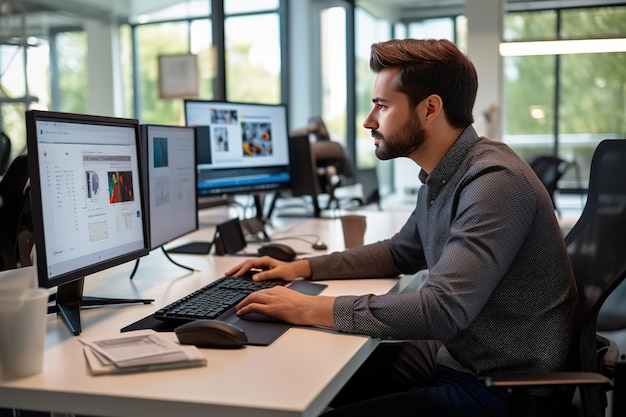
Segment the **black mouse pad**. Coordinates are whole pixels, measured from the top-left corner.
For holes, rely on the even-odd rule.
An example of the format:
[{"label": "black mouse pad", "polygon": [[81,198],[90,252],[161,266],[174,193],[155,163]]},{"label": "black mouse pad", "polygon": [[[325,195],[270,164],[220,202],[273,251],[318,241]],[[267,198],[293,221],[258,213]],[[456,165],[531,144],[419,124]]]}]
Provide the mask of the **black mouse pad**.
[{"label": "black mouse pad", "polygon": [[[240,327],[246,335],[248,340],[247,345],[266,346],[270,344],[292,326],[290,324],[277,322],[258,322],[242,320],[238,318],[233,309],[226,316],[219,319],[225,321]],[[135,330],[152,329],[158,332],[173,332],[176,327],[182,324],[181,322],[168,322],[157,319],[150,315],[123,328],[119,331],[126,332]]]},{"label": "black mouse pad", "polygon": [[[291,327],[291,324],[273,321],[256,321],[240,319],[233,308],[221,316],[219,320],[225,321],[240,327],[246,335],[248,340],[247,345],[266,346],[270,344]],[[122,332],[145,329],[152,329],[159,332],[174,331],[175,327],[183,323],[174,321],[170,322],[157,319],[150,315],[121,329]],[[302,280],[295,280],[287,287],[308,295],[317,295],[328,285]]]}]

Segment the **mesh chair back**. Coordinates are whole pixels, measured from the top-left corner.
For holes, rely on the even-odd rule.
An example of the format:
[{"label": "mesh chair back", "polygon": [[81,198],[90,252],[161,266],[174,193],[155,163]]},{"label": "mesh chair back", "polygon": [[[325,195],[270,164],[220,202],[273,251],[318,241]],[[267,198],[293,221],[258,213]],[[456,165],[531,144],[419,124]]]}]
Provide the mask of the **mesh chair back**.
[{"label": "mesh chair back", "polygon": [[0,175],[4,174],[8,168],[10,162],[11,150],[11,142],[4,132],[0,132]]},{"label": "mesh chair back", "polygon": [[[578,321],[580,332],[579,349],[578,354],[581,371],[601,372],[597,354],[597,319],[600,308],[607,297],[626,278],[626,182],[622,180],[626,159],[626,140],[605,140],[599,144],[592,158],[587,201],[580,218],[565,238],[577,283],[579,303],[578,310]],[[598,398],[602,398],[598,387],[581,387],[582,406],[587,408],[583,415],[602,415],[603,404],[599,404]]]},{"label": "mesh chair back", "polygon": [[17,268],[17,239],[22,223],[22,213],[24,206],[26,197],[24,191],[28,178],[28,161],[26,154],[17,157],[12,161],[0,183],[0,270]]}]

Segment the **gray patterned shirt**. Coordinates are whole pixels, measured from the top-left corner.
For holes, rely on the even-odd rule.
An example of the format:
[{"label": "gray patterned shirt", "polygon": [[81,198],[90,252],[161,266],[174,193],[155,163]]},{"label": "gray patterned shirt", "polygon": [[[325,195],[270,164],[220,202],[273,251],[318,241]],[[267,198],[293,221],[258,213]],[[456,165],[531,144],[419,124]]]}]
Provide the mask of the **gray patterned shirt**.
[{"label": "gray patterned shirt", "polygon": [[505,144],[480,137],[469,125],[430,174],[420,171],[420,179],[424,184],[420,189],[416,207],[404,226],[390,239],[350,250],[310,259],[314,279],[388,277],[428,270],[428,279],[419,290],[407,293],[337,297],[334,306],[334,323],[337,330],[392,340],[439,340],[445,343],[438,356],[438,363],[480,376],[511,372],[545,372],[567,369],[567,359],[572,341],[572,326],[576,295],[575,282],[564,242],[550,197],[530,167]]}]

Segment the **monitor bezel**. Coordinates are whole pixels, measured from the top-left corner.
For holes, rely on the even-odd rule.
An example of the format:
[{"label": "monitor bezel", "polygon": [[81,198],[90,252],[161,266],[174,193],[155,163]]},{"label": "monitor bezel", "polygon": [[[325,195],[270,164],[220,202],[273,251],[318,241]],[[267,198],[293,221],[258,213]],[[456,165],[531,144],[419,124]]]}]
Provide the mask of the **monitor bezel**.
[{"label": "monitor bezel", "polygon": [[[144,215],[146,211],[146,202],[143,187],[143,173],[141,167],[141,162],[139,122],[135,119],[122,118],[39,110],[28,110],[26,114],[27,142],[29,160],[30,194],[34,241],[35,245],[37,270],[43,272],[38,274],[39,287],[50,288],[58,287],[82,279],[87,276],[139,258],[149,253],[149,246],[147,220]],[[36,123],[41,120],[46,121],[58,121],[68,123],[78,123],[125,127],[133,128],[135,135],[135,145],[139,179],[138,183],[142,217],[143,241],[143,247],[108,259],[72,270],[49,279],[45,272],[48,268],[48,261],[45,256],[46,250],[46,239],[44,227],[39,162],[39,152]]]}]

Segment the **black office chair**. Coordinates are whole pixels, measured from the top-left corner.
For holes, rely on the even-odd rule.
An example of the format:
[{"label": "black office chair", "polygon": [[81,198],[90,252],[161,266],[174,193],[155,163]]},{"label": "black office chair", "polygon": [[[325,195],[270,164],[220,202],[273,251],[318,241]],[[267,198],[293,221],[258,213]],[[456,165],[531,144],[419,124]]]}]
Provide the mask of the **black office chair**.
[{"label": "black office chair", "polygon": [[339,187],[356,184],[350,160],[344,148],[340,143],[329,140],[324,140],[311,143],[311,152],[316,167],[320,193],[328,195],[328,201],[326,209],[334,208],[339,208],[340,203],[335,193]]},{"label": "black office chair", "polygon": [[309,123],[307,127],[310,133],[314,135],[316,141],[330,141],[331,139],[329,132],[322,118],[318,116],[309,118]]},{"label": "black office chair", "polygon": [[[615,344],[597,335],[597,324],[599,312],[605,300],[626,277],[626,239],[624,235],[626,228],[626,183],[620,180],[626,163],[626,140],[604,140],[598,146],[591,161],[590,177],[587,201],[580,218],[565,238],[578,287],[577,342],[575,356],[578,368],[576,372],[493,376],[485,381],[488,385],[497,386],[516,387],[514,393],[523,392],[526,387],[545,385],[578,385],[580,396],[580,413],[585,417],[603,417],[607,405],[606,392],[611,389],[614,369],[619,354],[616,350]],[[514,415],[535,415],[531,403],[529,408],[524,408],[529,397],[519,394],[513,396],[518,403],[513,407]]]},{"label": "black office chair", "polygon": [[11,142],[8,136],[4,132],[0,132],[0,177],[7,171],[10,161],[11,151]]},{"label": "black office chair", "polygon": [[20,234],[23,223],[23,211],[25,206],[26,200],[24,193],[24,189],[28,179],[28,172],[27,155],[21,155],[13,160],[0,182],[0,270],[15,269],[20,258],[18,244],[18,235]]},{"label": "black office chair", "polygon": [[567,161],[559,157],[547,155],[542,155],[537,157],[530,162],[531,167],[537,175],[548,191],[549,193],[556,211],[560,216],[560,212],[555,201],[555,193],[558,188],[558,183],[565,173],[571,164]]}]

